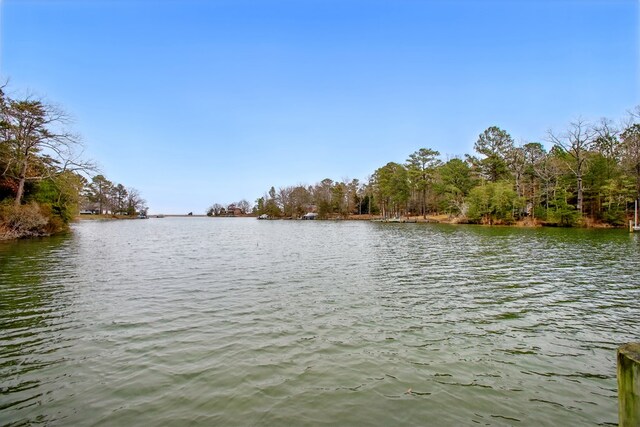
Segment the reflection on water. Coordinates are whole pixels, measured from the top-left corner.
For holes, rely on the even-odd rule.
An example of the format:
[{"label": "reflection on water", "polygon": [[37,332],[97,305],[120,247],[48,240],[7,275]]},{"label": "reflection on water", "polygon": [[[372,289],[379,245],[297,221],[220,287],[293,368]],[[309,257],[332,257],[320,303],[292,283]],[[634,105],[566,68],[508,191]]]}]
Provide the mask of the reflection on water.
[{"label": "reflection on water", "polygon": [[[63,333],[68,327],[65,316],[69,309],[65,296],[64,286],[59,282],[47,280],[47,274],[61,259],[55,255],[67,252],[63,249],[66,238],[58,237],[48,239],[25,241],[0,245],[0,332],[0,370],[1,376],[0,399],[0,412],[23,412],[46,401],[48,385],[62,380],[62,375],[53,373],[55,367],[64,361],[64,350],[67,344]],[[35,421],[46,421],[46,416],[35,417]]]},{"label": "reflection on water", "polygon": [[353,222],[256,221],[251,219],[170,218],[135,221],[79,223],[69,237],[0,245],[0,422],[10,424],[30,423],[88,425],[172,424],[269,425],[365,424],[388,425],[614,425],[617,420],[615,349],[621,343],[639,339],[635,324],[640,314],[640,243],[637,236],[618,230],[525,229]]}]

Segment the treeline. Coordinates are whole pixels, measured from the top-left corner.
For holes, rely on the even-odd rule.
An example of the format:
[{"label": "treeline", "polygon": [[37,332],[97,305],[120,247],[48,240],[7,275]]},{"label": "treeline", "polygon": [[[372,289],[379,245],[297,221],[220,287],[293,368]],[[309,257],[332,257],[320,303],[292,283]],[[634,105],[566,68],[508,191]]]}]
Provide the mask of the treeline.
[{"label": "treeline", "polygon": [[278,217],[300,217],[306,212],[316,212],[320,218],[341,217],[357,214],[369,214],[390,217],[446,214],[457,221],[488,224],[511,224],[517,221],[567,226],[588,225],[595,222],[619,226],[625,224],[633,208],[633,202],[640,194],[640,106],[617,126],[605,119],[595,123],[580,119],[570,123],[563,132],[549,131],[545,139],[552,145],[549,151],[540,141],[517,144],[508,132],[496,126],[490,127],[480,134],[474,146],[474,153],[463,158],[441,159],[439,151],[424,147],[409,155],[404,164],[391,162],[379,168],[363,184],[357,180],[334,181],[327,179],[310,186],[302,185],[270,189],[264,196],[256,200],[255,213]]},{"label": "treeline", "polygon": [[[87,178],[97,169],[93,163],[82,158],[82,145],[79,137],[68,130],[69,118],[60,108],[29,96],[19,99],[8,96],[3,85],[0,89],[0,240],[50,235],[67,229],[69,223],[79,211],[80,204],[87,200],[109,200],[105,193],[96,194],[95,179],[90,184]],[[127,201],[132,206],[140,206],[132,202],[130,189]],[[136,191],[133,201],[141,199]]]},{"label": "treeline", "polygon": [[273,218],[281,217],[298,218],[309,212],[317,212],[320,218],[336,216],[346,217],[352,214],[369,212],[369,195],[365,194],[369,186],[362,186],[358,179],[335,182],[328,178],[316,184],[308,186],[301,185],[286,187],[282,187],[277,190],[273,187],[262,197],[256,200],[256,204],[254,208],[254,213],[259,215],[266,214]]},{"label": "treeline", "polygon": [[142,198],[140,192],[136,189],[132,187],[128,188],[121,184],[115,184],[100,174],[93,177],[92,180],[85,185],[82,194],[81,209],[81,213],[88,214],[99,214],[126,215],[133,216],[139,214],[147,215],[146,201]]}]

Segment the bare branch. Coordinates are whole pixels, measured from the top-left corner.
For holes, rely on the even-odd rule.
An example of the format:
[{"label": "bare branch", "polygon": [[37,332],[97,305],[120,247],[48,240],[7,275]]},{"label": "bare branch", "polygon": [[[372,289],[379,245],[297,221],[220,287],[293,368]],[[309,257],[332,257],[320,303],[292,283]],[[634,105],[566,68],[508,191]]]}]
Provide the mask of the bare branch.
[{"label": "bare branch", "polygon": [[59,107],[46,102],[30,94],[19,100],[4,95],[3,86],[0,90],[0,133],[3,149],[7,154],[8,161],[3,164],[3,177],[9,177],[19,183],[15,199],[15,204],[20,204],[24,193],[24,184],[28,181],[38,180],[66,171],[87,171],[95,169],[95,165],[89,161],[83,161],[80,156],[82,149],[81,138],[65,129],[72,119]]}]

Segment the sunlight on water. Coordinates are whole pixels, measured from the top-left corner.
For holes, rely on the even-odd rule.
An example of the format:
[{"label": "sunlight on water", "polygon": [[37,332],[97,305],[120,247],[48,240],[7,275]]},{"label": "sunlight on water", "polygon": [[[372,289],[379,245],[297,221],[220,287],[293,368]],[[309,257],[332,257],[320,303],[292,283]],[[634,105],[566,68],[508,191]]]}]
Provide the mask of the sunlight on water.
[{"label": "sunlight on water", "polygon": [[523,229],[355,222],[256,221],[252,219],[166,218],[143,221],[81,222],[70,236],[0,245],[0,424],[91,425],[478,425],[616,425],[617,419],[615,352],[618,344],[639,339],[636,319],[640,318],[640,237],[618,230]]}]

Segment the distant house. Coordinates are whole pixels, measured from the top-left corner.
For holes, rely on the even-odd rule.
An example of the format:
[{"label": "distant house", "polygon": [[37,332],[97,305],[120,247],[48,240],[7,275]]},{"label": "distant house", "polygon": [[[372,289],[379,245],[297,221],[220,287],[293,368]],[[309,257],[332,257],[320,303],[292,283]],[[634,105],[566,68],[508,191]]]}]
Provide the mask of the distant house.
[{"label": "distant house", "polygon": [[95,215],[100,213],[99,209],[99,205],[97,203],[91,202],[85,198],[81,200],[79,213],[82,215]]},{"label": "distant house", "polygon": [[228,206],[226,212],[227,216],[239,216],[244,214],[244,211],[240,208],[235,205],[236,204],[232,204]]},{"label": "distant house", "polygon": [[302,219],[305,220],[314,220],[317,218],[318,214],[314,212],[310,212],[302,216]]}]

